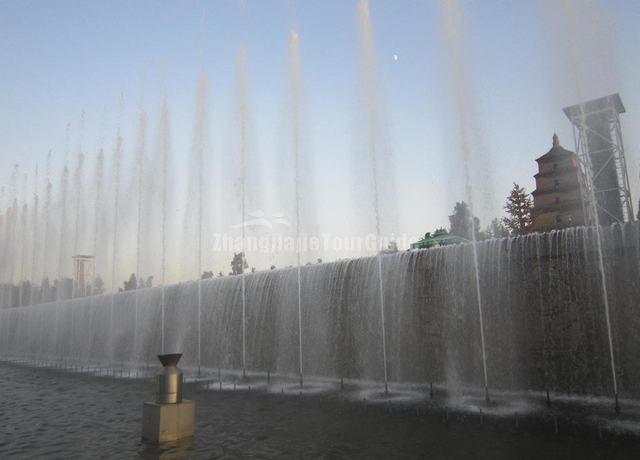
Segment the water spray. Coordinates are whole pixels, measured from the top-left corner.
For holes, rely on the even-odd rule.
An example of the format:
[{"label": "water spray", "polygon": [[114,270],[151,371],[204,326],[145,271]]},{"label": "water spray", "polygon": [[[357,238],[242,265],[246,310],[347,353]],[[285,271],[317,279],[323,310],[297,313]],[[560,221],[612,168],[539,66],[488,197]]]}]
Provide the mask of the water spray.
[{"label": "water spray", "polygon": [[388,367],[385,320],[385,301],[383,277],[382,256],[384,245],[381,236],[380,195],[379,185],[378,146],[379,148],[378,130],[381,125],[378,114],[378,108],[379,90],[376,79],[376,65],[375,46],[373,38],[373,29],[370,16],[368,0],[361,0],[358,9],[358,19],[361,37],[361,52],[363,56],[362,65],[362,78],[366,91],[368,126],[368,149],[373,187],[373,209],[375,224],[375,232],[379,250],[376,256],[378,294],[380,318],[384,383],[384,394],[388,395]]}]

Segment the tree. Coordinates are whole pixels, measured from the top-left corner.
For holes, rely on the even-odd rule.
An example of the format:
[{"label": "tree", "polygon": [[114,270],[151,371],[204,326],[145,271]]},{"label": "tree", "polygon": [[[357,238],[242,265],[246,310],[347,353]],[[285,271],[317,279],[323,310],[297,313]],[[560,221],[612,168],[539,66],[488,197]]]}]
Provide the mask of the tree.
[{"label": "tree", "polygon": [[93,295],[99,295],[103,293],[104,291],[104,283],[101,277],[99,275],[95,277],[93,289]]},{"label": "tree", "polygon": [[[450,226],[449,234],[459,236],[471,240],[473,239],[472,228],[474,229],[476,240],[481,239],[480,222],[477,217],[471,217],[471,212],[467,203],[463,201],[461,202],[456,202],[453,210],[453,214],[449,216]],[[473,228],[472,225],[472,220],[473,222]]]},{"label": "tree", "polygon": [[132,273],[130,276],[129,280],[124,282],[124,291],[133,290],[137,289],[137,280],[136,275]]},{"label": "tree", "polygon": [[531,197],[524,188],[514,182],[513,187],[507,199],[505,206],[505,210],[507,211],[508,217],[503,218],[503,222],[506,228],[514,235],[521,235],[526,234],[529,230],[533,221],[533,205]]},{"label": "tree", "polygon": [[202,281],[203,280],[208,279],[212,279],[213,277],[213,272],[211,271],[204,271],[201,276]]},{"label": "tree", "polygon": [[503,225],[502,220],[498,218],[494,218],[489,225],[485,231],[485,234],[490,238],[501,238],[508,237],[510,233],[508,229]]},{"label": "tree", "polygon": [[231,262],[232,271],[231,274],[234,275],[238,275],[243,273],[245,269],[249,267],[243,252],[235,253]]}]

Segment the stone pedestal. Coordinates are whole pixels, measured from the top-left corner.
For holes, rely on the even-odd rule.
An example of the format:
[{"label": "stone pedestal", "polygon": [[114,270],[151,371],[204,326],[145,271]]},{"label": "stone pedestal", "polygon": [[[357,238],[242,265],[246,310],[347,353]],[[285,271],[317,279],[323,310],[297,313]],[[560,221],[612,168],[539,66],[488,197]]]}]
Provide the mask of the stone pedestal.
[{"label": "stone pedestal", "polygon": [[159,444],[166,442],[176,441],[184,438],[188,438],[194,436],[195,418],[195,401],[191,400],[184,400],[178,403],[159,404],[155,402],[144,402],[143,409],[142,438],[149,442]]}]

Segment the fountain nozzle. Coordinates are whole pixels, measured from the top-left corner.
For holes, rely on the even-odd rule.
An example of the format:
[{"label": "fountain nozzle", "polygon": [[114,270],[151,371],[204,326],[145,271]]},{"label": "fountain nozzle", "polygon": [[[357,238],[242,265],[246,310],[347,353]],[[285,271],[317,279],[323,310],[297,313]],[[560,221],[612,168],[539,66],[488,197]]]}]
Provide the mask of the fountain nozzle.
[{"label": "fountain nozzle", "polygon": [[158,358],[163,366],[164,367],[176,367],[182,355],[182,353],[172,353],[174,354],[169,354],[157,355]]},{"label": "fountain nozzle", "polygon": [[145,402],[143,406],[142,435],[144,440],[158,445],[162,443],[175,441],[193,436],[195,427],[195,402],[191,400],[182,400],[183,373],[176,367],[181,357],[182,353],[174,353],[170,354],[162,354],[157,356],[163,367],[156,376],[156,402]]},{"label": "fountain nozzle", "polygon": [[156,375],[157,388],[156,389],[156,402],[159,404],[173,404],[182,402],[182,395],[183,375],[182,371],[177,368],[177,364],[183,354],[180,353],[157,355],[164,368]]}]

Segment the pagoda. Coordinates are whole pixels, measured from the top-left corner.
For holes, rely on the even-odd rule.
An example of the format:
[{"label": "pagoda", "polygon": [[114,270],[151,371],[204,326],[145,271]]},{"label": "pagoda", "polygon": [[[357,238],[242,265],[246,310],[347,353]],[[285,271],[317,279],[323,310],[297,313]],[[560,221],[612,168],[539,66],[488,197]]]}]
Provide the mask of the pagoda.
[{"label": "pagoda", "polygon": [[577,155],[561,146],[557,134],[554,134],[552,148],[536,160],[539,172],[534,176],[536,181],[536,188],[533,192],[534,202],[533,223],[530,231],[537,232],[542,232],[574,226],[589,224],[592,220],[584,199],[585,181]]}]

